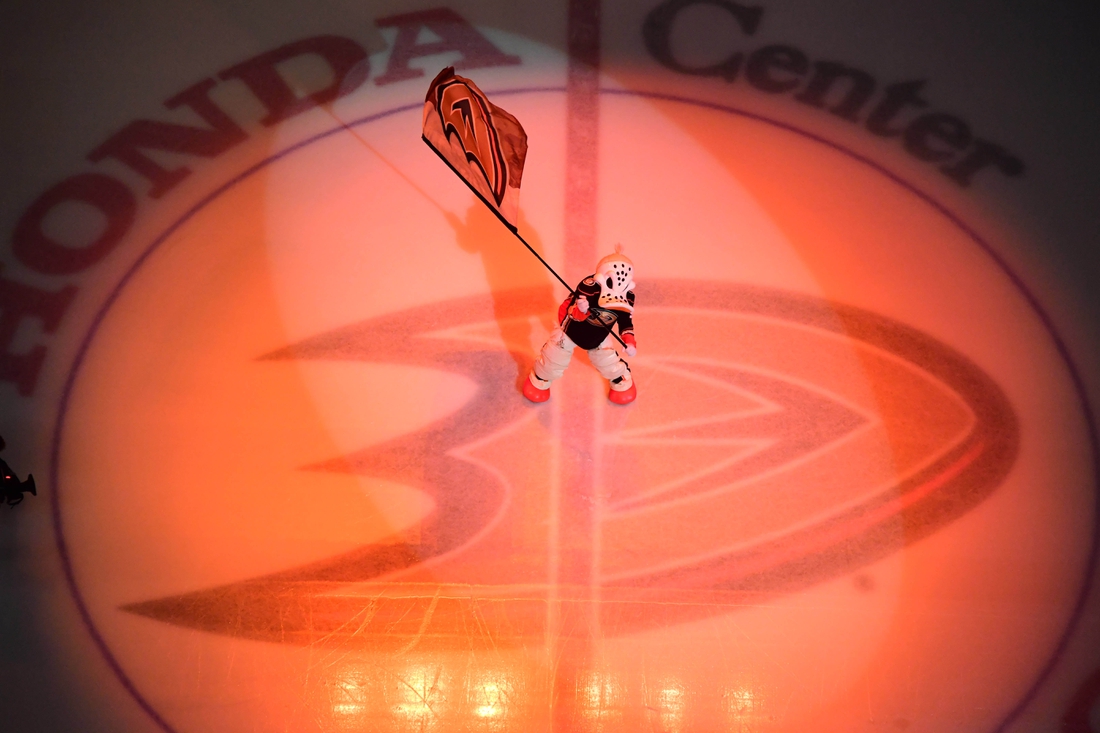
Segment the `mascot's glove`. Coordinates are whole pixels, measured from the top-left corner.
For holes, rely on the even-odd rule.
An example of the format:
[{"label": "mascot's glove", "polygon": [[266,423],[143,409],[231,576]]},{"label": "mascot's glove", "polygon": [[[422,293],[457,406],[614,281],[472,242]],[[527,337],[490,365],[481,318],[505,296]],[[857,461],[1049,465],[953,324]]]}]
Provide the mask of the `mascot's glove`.
[{"label": "mascot's glove", "polygon": [[635,337],[633,333],[629,332],[621,336],[621,338],[626,345],[626,354],[631,357],[635,356],[637,352]]},{"label": "mascot's glove", "polygon": [[569,317],[575,320],[584,320],[585,316],[584,314],[588,313],[588,298],[582,296],[577,299],[569,313]]},{"label": "mascot's glove", "polygon": [[558,320],[559,324],[563,322],[567,313],[573,320],[580,321],[585,320],[585,315],[589,309],[589,304],[586,298],[579,297],[571,309],[570,304],[572,300],[572,295],[563,301],[559,307],[558,314]]}]

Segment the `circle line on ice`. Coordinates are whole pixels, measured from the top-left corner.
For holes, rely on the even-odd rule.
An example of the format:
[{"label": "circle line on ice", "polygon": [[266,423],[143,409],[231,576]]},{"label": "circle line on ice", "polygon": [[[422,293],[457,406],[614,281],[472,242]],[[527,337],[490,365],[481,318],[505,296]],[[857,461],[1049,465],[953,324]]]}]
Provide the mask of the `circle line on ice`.
[{"label": "circle line on ice", "polygon": [[[53,486],[51,511],[57,545],[67,583],[84,625],[115,676],[143,710],[165,731],[175,731],[141,693],[112,653],[108,644],[97,628],[78,585],[65,537],[61,511],[61,489],[58,474],[63,431],[75,384],[89,349],[108,313],[137,273],[162,244],[207,206],[242,182],[276,162],[323,140],[346,131],[347,127],[362,126],[394,115],[421,109],[420,102],[372,114],[307,138],[249,167],[198,201],[151,242],[113,288],[96,314],[77,351],[64,385],[51,445],[50,470]],[[603,89],[601,95],[631,97],[693,106],[756,121],[794,134],[825,146],[873,169],[918,198],[947,219],[989,256],[999,271],[1005,274],[1043,324],[1071,378],[1087,427],[1092,454],[1094,485],[1100,474],[1100,450],[1094,416],[1081,377],[1070,356],[1069,349],[1055,329],[1049,316],[1022,280],[984,239],[941,203],[875,161],[821,136],[759,114],[719,104],[670,95],[637,91]],[[1097,554],[1097,508],[1094,500],[1091,536],[1083,582],[1066,626],[1050,658],[1041,669],[1035,681],[995,730],[1003,731],[1014,721],[1034,697],[1065,650],[1088,595]],[[563,94],[566,87],[547,86],[509,89],[492,92],[495,97],[524,94]]]}]

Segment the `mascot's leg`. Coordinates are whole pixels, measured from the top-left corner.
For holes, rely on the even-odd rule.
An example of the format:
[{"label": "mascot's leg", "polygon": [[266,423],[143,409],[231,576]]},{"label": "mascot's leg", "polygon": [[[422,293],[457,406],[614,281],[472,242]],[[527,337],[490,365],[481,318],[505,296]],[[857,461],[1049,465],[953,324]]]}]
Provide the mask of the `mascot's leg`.
[{"label": "mascot's leg", "polygon": [[588,351],[590,361],[600,374],[610,382],[609,400],[618,404],[626,404],[636,400],[637,393],[629,367],[610,344],[612,337],[608,337],[599,347]]},{"label": "mascot's leg", "polygon": [[553,331],[541,351],[527,380],[524,381],[522,393],[525,397],[534,402],[544,402],[550,398],[550,383],[563,375],[571,360],[575,345],[560,327]]}]

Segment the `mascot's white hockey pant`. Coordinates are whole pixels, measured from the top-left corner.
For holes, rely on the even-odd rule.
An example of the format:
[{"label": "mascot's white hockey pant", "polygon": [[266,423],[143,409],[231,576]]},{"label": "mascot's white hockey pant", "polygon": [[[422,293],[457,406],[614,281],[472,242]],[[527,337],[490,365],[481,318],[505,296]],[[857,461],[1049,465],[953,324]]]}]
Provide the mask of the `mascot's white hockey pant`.
[{"label": "mascot's white hockey pant", "polygon": [[[559,326],[551,334],[535,363],[533,370],[535,377],[545,382],[551,382],[562,377],[571,360],[576,345]],[[610,381],[625,376],[619,384],[611,383],[611,389],[618,391],[628,390],[632,383],[629,368],[612,346],[612,337],[609,335],[600,346],[587,352],[591,363],[604,378]]]}]

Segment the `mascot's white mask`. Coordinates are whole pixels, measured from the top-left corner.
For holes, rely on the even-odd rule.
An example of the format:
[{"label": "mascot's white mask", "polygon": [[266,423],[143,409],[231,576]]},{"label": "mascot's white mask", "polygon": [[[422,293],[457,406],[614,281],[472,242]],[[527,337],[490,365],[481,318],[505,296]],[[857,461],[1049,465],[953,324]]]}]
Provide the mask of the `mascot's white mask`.
[{"label": "mascot's white mask", "polygon": [[594,277],[601,289],[598,305],[602,308],[625,311],[632,314],[632,306],[627,298],[627,293],[632,291],[635,285],[633,279],[633,265],[630,259],[622,254],[622,245],[616,244],[615,253],[604,257],[598,263]]}]

